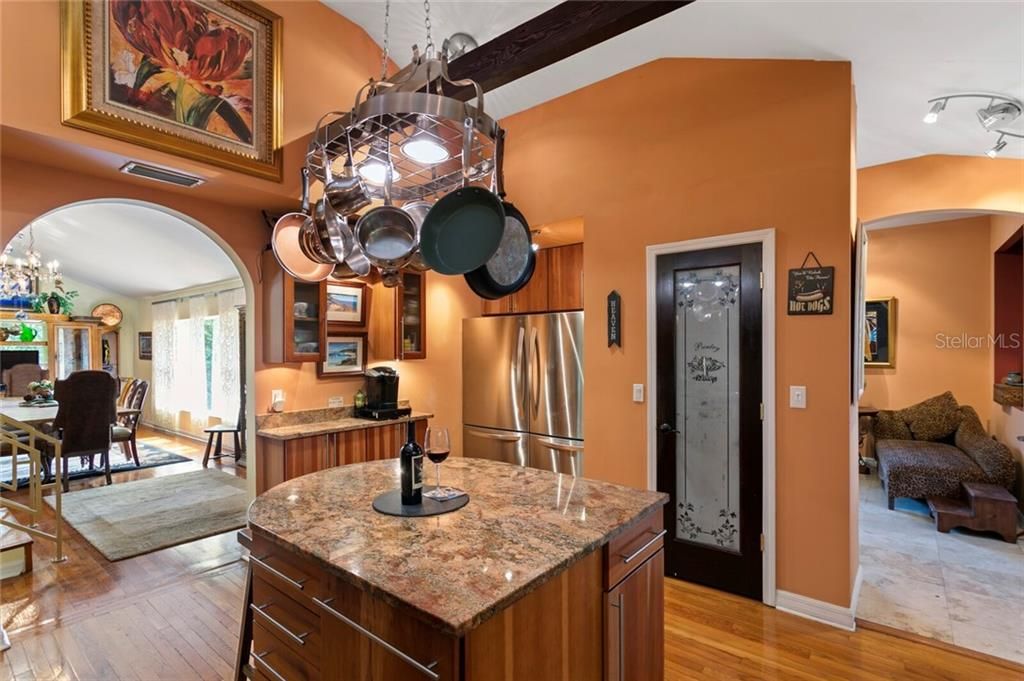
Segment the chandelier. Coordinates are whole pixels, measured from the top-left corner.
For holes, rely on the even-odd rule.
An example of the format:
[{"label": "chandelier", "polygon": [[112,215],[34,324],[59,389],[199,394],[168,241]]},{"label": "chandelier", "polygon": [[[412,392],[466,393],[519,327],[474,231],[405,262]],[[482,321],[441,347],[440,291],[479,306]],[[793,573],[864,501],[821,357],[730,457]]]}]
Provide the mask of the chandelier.
[{"label": "chandelier", "polygon": [[33,225],[29,225],[29,244],[22,257],[12,257],[14,253],[14,244],[9,244],[0,255],[0,291],[6,297],[18,295],[27,295],[33,292],[33,284],[37,293],[41,283],[47,283],[61,289],[63,282],[59,261],[52,260],[44,264],[41,254],[35,249]]}]

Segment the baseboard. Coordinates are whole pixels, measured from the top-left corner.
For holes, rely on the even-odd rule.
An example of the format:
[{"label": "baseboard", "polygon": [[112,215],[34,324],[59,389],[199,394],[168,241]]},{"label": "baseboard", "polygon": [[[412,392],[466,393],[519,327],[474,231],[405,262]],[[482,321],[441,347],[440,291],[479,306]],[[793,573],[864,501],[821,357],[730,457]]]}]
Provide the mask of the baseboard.
[{"label": "baseboard", "polygon": [[859,594],[860,573],[858,569],[858,575],[855,581],[851,607],[845,607],[807,597],[799,594],[778,590],[776,596],[776,609],[848,631],[856,630],[855,609],[856,598]]}]

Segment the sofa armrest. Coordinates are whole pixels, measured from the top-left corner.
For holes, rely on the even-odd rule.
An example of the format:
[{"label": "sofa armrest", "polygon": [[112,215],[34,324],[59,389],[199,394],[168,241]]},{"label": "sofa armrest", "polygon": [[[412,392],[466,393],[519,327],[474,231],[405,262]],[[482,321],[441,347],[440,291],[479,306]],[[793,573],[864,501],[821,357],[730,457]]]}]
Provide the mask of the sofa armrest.
[{"label": "sofa armrest", "polygon": [[875,440],[910,440],[914,439],[912,434],[909,428],[898,412],[887,410],[880,410],[872,420],[872,433]]},{"label": "sofa armrest", "polygon": [[955,445],[973,459],[984,472],[989,482],[999,485],[1008,489],[1013,487],[1016,479],[1016,471],[1011,450],[1003,444],[983,433],[979,433],[972,428],[961,428],[957,433],[955,439]]}]

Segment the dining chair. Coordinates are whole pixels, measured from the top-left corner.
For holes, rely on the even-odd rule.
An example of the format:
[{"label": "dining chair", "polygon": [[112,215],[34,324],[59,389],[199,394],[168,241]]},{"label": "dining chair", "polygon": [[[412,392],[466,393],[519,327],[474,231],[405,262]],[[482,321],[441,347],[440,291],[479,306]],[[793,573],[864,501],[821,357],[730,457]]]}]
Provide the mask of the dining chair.
[{"label": "dining chair", "polygon": [[[54,389],[54,396],[58,403],[58,410],[52,425],[54,434],[62,441],[61,456],[66,459],[74,456],[91,457],[100,454],[107,484],[112,484],[109,455],[112,427],[116,420],[116,401],[118,394],[117,381],[108,372],[95,370],[73,372],[66,379],[56,381]],[[67,469],[64,465],[63,489],[68,492],[69,482]],[[47,479],[51,476],[48,457],[46,468]]]},{"label": "dining chair", "polygon": [[140,466],[136,439],[138,427],[149,388],[149,382],[142,380],[136,380],[132,390],[128,394],[123,407],[117,413],[118,423],[112,429],[112,442],[121,444],[122,448],[127,448],[137,467]]},{"label": "dining chair", "polygon": [[3,381],[7,386],[7,395],[14,397],[22,397],[29,394],[28,384],[30,383],[42,380],[48,377],[48,371],[37,364],[23,363],[25,364],[18,364],[8,369],[3,372]]}]

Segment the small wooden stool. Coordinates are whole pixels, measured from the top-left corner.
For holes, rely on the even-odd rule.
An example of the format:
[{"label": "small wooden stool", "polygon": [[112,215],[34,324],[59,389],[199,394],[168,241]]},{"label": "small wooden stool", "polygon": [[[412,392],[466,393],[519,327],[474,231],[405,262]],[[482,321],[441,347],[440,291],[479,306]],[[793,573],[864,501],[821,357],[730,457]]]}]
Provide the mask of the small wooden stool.
[{"label": "small wooden stool", "polygon": [[953,527],[964,527],[977,531],[991,531],[1001,535],[1005,542],[1015,543],[1017,536],[1017,500],[1010,492],[998,485],[970,482],[963,482],[962,486],[966,496],[966,501],[935,497],[928,497],[927,502],[935,520],[937,532],[948,533]]},{"label": "small wooden stool", "polygon": [[[225,433],[233,433],[234,449],[233,456],[235,461],[238,461],[242,453],[240,437],[241,425],[233,425],[219,424],[204,429],[204,432],[209,433],[209,437],[204,456],[203,463],[203,467],[207,467],[210,459],[218,459],[222,458],[222,438]],[[213,447],[216,438],[216,444],[212,457],[210,452]]]}]

